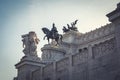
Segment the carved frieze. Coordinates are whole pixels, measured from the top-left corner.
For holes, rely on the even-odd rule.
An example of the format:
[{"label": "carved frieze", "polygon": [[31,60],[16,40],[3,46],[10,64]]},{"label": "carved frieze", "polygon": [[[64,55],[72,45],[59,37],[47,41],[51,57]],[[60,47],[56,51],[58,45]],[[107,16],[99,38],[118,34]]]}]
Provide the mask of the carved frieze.
[{"label": "carved frieze", "polygon": [[93,53],[94,57],[98,57],[108,54],[113,53],[115,48],[115,39],[114,38],[109,40],[108,40],[104,42],[94,45],[93,49]]}]

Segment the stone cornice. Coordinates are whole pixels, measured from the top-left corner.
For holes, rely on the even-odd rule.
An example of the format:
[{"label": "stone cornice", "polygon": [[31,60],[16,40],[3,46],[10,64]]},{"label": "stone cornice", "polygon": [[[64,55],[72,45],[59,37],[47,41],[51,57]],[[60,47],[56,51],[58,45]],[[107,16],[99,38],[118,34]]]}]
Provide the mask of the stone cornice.
[{"label": "stone cornice", "polygon": [[68,32],[64,34],[63,33],[63,38],[66,37],[68,37],[70,35],[78,36],[82,34],[83,33],[81,33],[77,31],[70,31]]},{"label": "stone cornice", "polygon": [[117,8],[113,11],[110,13],[106,15],[109,19],[109,21],[113,22],[119,18],[120,18],[120,3],[118,3],[117,6]]},{"label": "stone cornice", "polygon": [[[28,65],[41,66],[41,65],[44,66],[44,63],[39,59],[41,58],[36,57],[36,59],[34,59],[31,57],[24,56],[21,60],[20,62],[15,65],[17,69],[18,68],[22,66],[27,64]],[[34,56],[34,58],[35,58],[35,57]]]},{"label": "stone cornice", "polygon": [[46,50],[52,50],[64,53],[65,55],[66,51],[58,46],[45,45],[42,49],[41,47],[41,51]]}]

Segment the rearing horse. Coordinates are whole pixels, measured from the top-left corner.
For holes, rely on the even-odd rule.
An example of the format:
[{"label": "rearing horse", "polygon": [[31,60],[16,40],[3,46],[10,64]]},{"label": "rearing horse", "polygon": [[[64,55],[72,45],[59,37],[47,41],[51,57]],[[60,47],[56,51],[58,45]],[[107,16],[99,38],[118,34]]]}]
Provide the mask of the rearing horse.
[{"label": "rearing horse", "polygon": [[46,36],[49,44],[49,39],[52,39],[53,40],[54,38],[57,43],[58,45],[59,43],[58,42],[60,38],[61,42],[63,37],[62,35],[57,33],[53,34],[54,33],[47,28],[42,28],[42,30],[44,33],[45,34],[46,34],[43,39],[45,39]]}]

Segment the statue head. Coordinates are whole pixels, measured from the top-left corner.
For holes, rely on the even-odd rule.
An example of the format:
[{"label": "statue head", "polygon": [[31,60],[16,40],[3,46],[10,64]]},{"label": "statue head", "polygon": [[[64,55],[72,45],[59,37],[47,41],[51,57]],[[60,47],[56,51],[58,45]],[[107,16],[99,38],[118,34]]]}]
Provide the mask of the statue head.
[{"label": "statue head", "polygon": [[29,32],[29,37],[36,37],[36,33],[34,31],[30,31],[32,32]]},{"label": "statue head", "polygon": [[53,23],[53,27],[55,27],[55,23]]},{"label": "statue head", "polygon": [[35,42],[33,43],[38,44],[40,40],[38,39],[36,33],[34,31],[30,31],[32,32],[29,32],[29,39],[35,40],[33,41]]}]

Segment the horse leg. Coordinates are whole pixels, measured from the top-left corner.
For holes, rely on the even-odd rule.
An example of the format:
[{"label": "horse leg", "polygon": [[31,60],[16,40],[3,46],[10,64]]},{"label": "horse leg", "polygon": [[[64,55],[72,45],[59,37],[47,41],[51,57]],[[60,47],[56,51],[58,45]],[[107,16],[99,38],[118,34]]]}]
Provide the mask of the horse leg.
[{"label": "horse leg", "polygon": [[60,36],[61,43],[62,42],[63,36],[62,35],[58,35]]},{"label": "horse leg", "polygon": [[57,42],[56,46],[59,44],[58,39],[59,41],[59,37],[57,38],[55,38],[56,43]]},{"label": "horse leg", "polygon": [[45,35],[43,39],[44,40],[46,39],[44,38],[48,36]]},{"label": "horse leg", "polygon": [[47,38],[48,42],[49,45],[49,38]]}]

